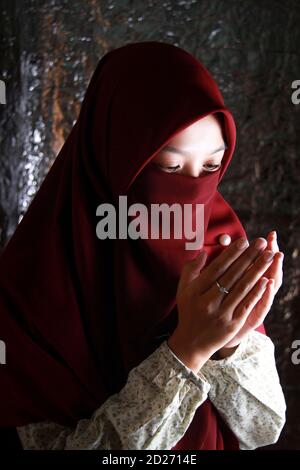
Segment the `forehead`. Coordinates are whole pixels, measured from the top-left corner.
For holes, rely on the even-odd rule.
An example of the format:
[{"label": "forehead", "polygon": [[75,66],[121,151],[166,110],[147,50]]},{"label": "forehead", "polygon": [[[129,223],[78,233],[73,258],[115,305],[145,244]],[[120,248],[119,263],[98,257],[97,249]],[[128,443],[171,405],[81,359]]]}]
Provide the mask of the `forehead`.
[{"label": "forehead", "polygon": [[222,133],[222,126],[218,118],[213,115],[209,115],[200,119],[184,129],[178,133],[169,141],[167,145],[178,146],[198,144],[211,144],[212,141],[219,143],[225,142],[224,141]]}]

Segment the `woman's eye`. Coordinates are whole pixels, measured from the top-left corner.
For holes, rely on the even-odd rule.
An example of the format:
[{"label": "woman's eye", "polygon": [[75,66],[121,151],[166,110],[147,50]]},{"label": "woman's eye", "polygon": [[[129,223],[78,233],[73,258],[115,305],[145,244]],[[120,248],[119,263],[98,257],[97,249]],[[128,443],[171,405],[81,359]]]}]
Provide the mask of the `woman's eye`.
[{"label": "woman's eye", "polygon": [[220,164],[208,164],[204,166],[205,170],[208,171],[214,171],[218,170],[221,166],[221,162]]},{"label": "woman's eye", "polygon": [[176,171],[179,167],[180,169],[180,165],[172,166],[160,166],[159,164],[160,167],[163,171],[172,172]]},{"label": "woman's eye", "polygon": [[[167,166],[159,165],[158,163],[158,167],[163,171],[168,172],[170,173],[175,172],[179,169],[180,169],[180,165],[172,166]],[[221,163],[219,164],[208,164],[204,165],[204,171],[211,172],[216,171],[221,167]]]}]

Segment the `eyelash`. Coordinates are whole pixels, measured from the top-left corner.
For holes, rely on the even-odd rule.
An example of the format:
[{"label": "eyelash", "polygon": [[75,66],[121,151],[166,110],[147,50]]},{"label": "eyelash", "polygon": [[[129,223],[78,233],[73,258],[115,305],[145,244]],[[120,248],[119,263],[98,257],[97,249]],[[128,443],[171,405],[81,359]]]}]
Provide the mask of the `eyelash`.
[{"label": "eyelash", "polygon": [[[178,165],[174,167],[164,167],[160,166],[160,168],[164,169],[171,170],[170,173],[173,172],[175,172],[178,167],[181,167]],[[212,172],[217,171],[221,166],[223,164],[220,164],[216,165],[209,165],[216,168],[212,170],[205,170],[203,171]]]}]

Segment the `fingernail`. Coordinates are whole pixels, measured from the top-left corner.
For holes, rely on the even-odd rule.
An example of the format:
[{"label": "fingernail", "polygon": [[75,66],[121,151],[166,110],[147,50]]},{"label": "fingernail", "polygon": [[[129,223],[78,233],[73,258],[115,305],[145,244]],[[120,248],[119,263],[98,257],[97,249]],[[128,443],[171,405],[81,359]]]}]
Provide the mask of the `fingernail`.
[{"label": "fingernail", "polygon": [[266,243],[265,239],[261,238],[259,238],[255,241],[254,246],[255,248],[259,250],[263,249],[266,245]]},{"label": "fingernail", "polygon": [[277,238],[277,232],[276,231],[272,231],[271,234],[272,235],[276,238]]},{"label": "fingernail", "polygon": [[267,285],[268,281],[268,279],[266,278],[262,278],[260,281],[260,287],[263,288]]},{"label": "fingernail", "polygon": [[264,260],[266,261],[270,261],[274,256],[274,252],[270,251],[266,251],[264,254]]},{"label": "fingernail", "polygon": [[237,247],[237,248],[241,249],[245,248],[249,246],[249,243],[247,239],[243,237],[239,239],[236,245]]}]

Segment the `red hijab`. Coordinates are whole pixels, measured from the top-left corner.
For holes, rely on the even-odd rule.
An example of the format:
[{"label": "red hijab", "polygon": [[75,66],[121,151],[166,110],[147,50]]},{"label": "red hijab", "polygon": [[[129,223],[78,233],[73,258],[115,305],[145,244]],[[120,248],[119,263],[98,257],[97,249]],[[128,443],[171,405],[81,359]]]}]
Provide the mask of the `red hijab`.
[{"label": "red hijab", "polygon": [[[182,49],[169,44],[150,41],[130,44],[106,53],[99,62],[88,86],[78,119],[28,210],[0,257],[0,339],[5,342],[7,354],[6,364],[0,366],[0,426],[13,427],[49,419],[68,426],[75,426],[78,419],[87,418],[111,395],[119,391],[125,385],[129,371],[152,353],[173,330],[177,324],[176,289],[183,263],[196,255],[198,251],[184,249],[185,240],[111,239],[100,240],[96,235],[97,207],[103,203],[118,204],[118,195],[127,195],[129,204],[140,202],[147,206],[154,202],[204,203],[204,247],[208,253],[208,263],[222,251],[217,238],[222,233],[228,233],[233,240],[246,234],[236,214],[217,189],[234,151],[236,135],[234,120],[210,74],[197,59]],[[221,114],[227,146],[221,170],[198,178],[161,172],[150,161],[163,146],[179,132],[200,118],[213,113]],[[238,442],[208,398],[197,410],[187,432],[173,449],[238,449]],[[257,331],[265,332],[262,324]]]}]

